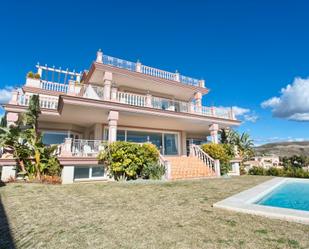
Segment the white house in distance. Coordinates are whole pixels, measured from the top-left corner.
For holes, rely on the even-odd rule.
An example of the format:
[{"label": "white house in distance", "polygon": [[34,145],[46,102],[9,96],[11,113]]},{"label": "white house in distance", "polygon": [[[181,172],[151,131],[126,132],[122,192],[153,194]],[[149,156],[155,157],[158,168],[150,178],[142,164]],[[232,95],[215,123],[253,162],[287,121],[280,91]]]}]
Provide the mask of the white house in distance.
[{"label": "white house in distance", "polygon": [[[4,106],[7,113],[8,126],[16,121],[20,113],[25,112],[31,95],[36,94],[40,95],[41,114],[39,118],[39,128],[43,135],[44,144],[59,144],[61,149],[58,157],[63,169],[62,175],[63,183],[71,183],[75,181],[107,179],[107,175],[103,167],[99,165],[96,157],[102,141],[126,141],[142,143],[149,142],[155,144],[161,153],[160,162],[167,166],[167,179],[207,177],[220,174],[218,164],[196,145],[207,142],[207,137],[211,136],[212,142],[218,143],[218,129],[239,125],[240,121],[236,120],[232,108],[221,108],[202,106],[202,96],[209,92],[204,81],[184,76],[177,72],[173,73],[150,67],[138,62],[132,62],[105,55],[99,49],[95,60],[91,65],[89,70],[79,73],[47,66],[37,65],[37,72],[41,78],[27,78],[24,86],[14,92],[11,101]],[[2,174],[3,180],[12,173],[12,167],[15,163],[11,158],[1,158],[0,163],[3,167]]]}]

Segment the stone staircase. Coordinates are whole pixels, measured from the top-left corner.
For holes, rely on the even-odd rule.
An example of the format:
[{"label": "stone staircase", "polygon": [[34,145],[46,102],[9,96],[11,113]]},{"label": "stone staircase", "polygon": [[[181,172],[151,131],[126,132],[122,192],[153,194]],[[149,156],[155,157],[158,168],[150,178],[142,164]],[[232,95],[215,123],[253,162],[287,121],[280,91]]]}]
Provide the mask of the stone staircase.
[{"label": "stone staircase", "polygon": [[168,157],[164,158],[170,163],[170,178],[171,180],[182,179],[190,179],[197,178],[212,177],[216,176],[215,172],[209,167],[206,166],[202,160],[195,156],[179,156],[175,157]]}]

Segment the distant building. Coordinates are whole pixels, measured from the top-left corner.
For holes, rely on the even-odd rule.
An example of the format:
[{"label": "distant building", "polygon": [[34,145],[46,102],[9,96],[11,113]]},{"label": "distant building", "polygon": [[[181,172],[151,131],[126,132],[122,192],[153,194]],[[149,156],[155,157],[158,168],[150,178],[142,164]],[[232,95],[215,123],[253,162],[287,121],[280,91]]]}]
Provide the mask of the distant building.
[{"label": "distant building", "polygon": [[258,156],[254,157],[250,160],[245,162],[244,163],[245,168],[248,170],[253,167],[261,167],[267,169],[271,167],[281,167],[280,164],[279,156],[275,155],[268,155],[264,156]]}]

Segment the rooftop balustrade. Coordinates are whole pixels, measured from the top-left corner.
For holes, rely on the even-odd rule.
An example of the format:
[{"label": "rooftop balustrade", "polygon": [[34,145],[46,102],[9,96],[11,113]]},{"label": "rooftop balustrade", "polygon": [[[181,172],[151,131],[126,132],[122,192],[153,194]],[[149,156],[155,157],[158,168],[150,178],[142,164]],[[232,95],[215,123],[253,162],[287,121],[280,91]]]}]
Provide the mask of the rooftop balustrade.
[{"label": "rooftop balustrade", "polygon": [[159,69],[141,64],[139,61],[137,63],[125,60],[103,54],[99,51],[98,53],[101,53],[99,59],[97,56],[97,62],[100,62],[104,64],[132,71],[141,73],[155,77],[179,82],[189,85],[195,86],[204,87],[204,80],[200,80],[182,75],[180,75],[177,71],[174,73]]}]

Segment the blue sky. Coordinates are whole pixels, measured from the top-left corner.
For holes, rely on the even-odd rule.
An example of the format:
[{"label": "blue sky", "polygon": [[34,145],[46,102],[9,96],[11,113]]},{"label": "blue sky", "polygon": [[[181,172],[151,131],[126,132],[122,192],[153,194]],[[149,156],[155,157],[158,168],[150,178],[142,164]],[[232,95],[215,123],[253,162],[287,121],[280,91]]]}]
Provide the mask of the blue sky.
[{"label": "blue sky", "polygon": [[139,60],[144,64],[171,71],[177,70],[184,75],[205,79],[206,85],[212,90],[203,100],[204,105],[229,106],[236,106],[244,123],[238,130],[248,131],[258,144],[278,140],[309,140],[309,53],[309,20],[308,16],[309,2],[305,0],[273,1],[222,0],[202,1],[158,1],[49,1],[45,4],[40,1],[9,1],[1,3],[0,25],[1,29],[0,44],[0,99],[4,101],[11,87],[21,86],[24,82],[26,73],[38,62],[79,70],[88,69],[91,61],[95,59],[95,53],[100,47],[106,54],[134,61]]}]

